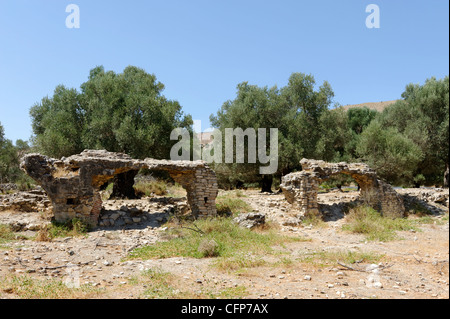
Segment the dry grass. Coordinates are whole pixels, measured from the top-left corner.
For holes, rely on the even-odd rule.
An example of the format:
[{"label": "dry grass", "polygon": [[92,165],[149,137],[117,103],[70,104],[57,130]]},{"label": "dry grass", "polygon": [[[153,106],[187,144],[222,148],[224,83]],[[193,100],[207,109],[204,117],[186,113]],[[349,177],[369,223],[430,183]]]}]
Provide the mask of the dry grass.
[{"label": "dry grass", "polygon": [[53,238],[60,237],[74,237],[85,236],[88,231],[88,227],[86,223],[76,218],[75,218],[65,223],[56,223],[54,222],[50,225],[40,229],[34,240],[44,242],[52,241]]},{"label": "dry grass", "polygon": [[63,281],[52,279],[43,280],[24,275],[20,276],[5,276],[0,279],[0,289],[4,292],[15,296],[16,297],[26,299],[77,299],[98,298],[100,294],[100,291],[91,286],[83,285],[78,288],[69,288]]},{"label": "dry grass", "polygon": [[404,218],[398,218],[394,219],[382,217],[380,213],[373,209],[367,206],[359,206],[352,209],[346,217],[346,223],[343,227],[344,230],[354,233],[365,235],[367,240],[389,241],[394,240],[399,238],[396,233],[396,231],[412,230],[419,231],[416,227],[417,223],[415,221]]}]

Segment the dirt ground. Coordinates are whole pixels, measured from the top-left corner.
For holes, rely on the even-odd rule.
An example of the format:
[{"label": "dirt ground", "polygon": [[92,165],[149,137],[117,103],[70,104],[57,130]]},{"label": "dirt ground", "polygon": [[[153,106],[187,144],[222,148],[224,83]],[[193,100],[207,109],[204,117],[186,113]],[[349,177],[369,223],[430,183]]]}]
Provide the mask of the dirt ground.
[{"label": "dirt ground", "polygon": [[[279,248],[284,254],[267,256],[268,263],[235,271],[223,271],[213,266],[215,258],[200,259],[179,257],[174,258],[143,260],[124,260],[131,250],[137,247],[155,243],[167,229],[159,213],[157,222],[150,217],[143,223],[126,227],[107,228],[92,230],[84,237],[57,238],[48,243],[27,239],[15,240],[0,245],[0,290],[0,298],[21,298],[13,288],[8,286],[8,278],[24,276],[41,280],[60,280],[68,287],[89,286],[95,288],[95,294],[81,296],[81,298],[112,298],[127,299],[144,298],[150,282],[136,279],[146,270],[156,270],[170,274],[170,282],[176,291],[172,291],[171,298],[212,298],[293,299],[449,299],[449,219],[442,220],[444,215],[434,216],[432,223],[420,225],[420,231],[398,231],[398,239],[386,242],[367,241],[363,235],[354,234],[341,230],[346,218],[342,215],[329,215],[324,224],[319,227],[304,224],[294,225],[288,222],[293,216],[282,194],[264,194],[248,190],[242,198],[249,203],[255,211],[266,213],[267,220],[279,225],[278,231],[285,235],[304,238],[308,240],[289,243]],[[321,265],[301,259],[301,256],[328,253],[355,253],[380,256],[379,262],[373,264],[363,261],[350,264],[337,260],[331,263]],[[357,193],[329,193],[319,195],[319,201],[330,203],[343,200],[343,196],[352,199]],[[28,219],[38,218],[36,213],[0,212],[0,224],[13,218]],[[33,235],[33,230],[24,235]]]}]

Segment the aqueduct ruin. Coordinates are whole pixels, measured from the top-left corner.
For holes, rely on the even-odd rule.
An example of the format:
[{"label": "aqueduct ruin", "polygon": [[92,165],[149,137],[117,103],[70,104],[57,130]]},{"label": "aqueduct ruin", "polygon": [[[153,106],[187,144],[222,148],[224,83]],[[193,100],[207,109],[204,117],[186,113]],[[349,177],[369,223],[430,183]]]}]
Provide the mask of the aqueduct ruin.
[{"label": "aqueduct ruin", "polygon": [[187,190],[187,201],[194,217],[215,216],[216,212],[215,200],[218,192],[218,186],[215,173],[202,161],[181,161],[159,160],[148,158],[143,160],[133,159],[124,153],[114,153],[103,150],[86,150],[82,153],[58,160],[39,154],[28,154],[22,159],[21,168],[39,184],[46,192],[53,206],[54,219],[59,222],[64,222],[75,218],[79,218],[93,226],[97,225],[102,206],[102,202],[99,191],[102,186],[113,179],[117,175],[146,168],[152,170],[166,170],[174,180]]},{"label": "aqueduct ruin", "polygon": [[[203,161],[181,161],[159,160],[148,158],[143,160],[133,159],[126,154],[109,152],[102,150],[86,150],[81,153],[67,158],[55,159],[39,154],[28,154],[22,159],[21,168],[39,184],[46,192],[52,204],[54,219],[59,222],[64,222],[77,217],[93,226],[97,226],[102,207],[102,200],[100,194],[101,187],[112,180],[116,176],[138,171],[143,168],[167,171],[174,180],[187,190],[187,201],[195,218],[211,216],[215,216],[217,212],[215,202],[218,192],[218,186],[215,172]],[[304,216],[311,214],[320,215],[317,197],[320,184],[332,176],[340,173],[350,175],[360,186],[360,197],[369,205],[381,212],[383,216],[395,218],[404,216],[405,210],[402,197],[387,183],[379,179],[375,171],[365,164],[359,163],[329,163],[318,160],[303,159],[301,163],[303,171],[288,174],[282,177],[281,188],[287,201]]]},{"label": "aqueduct ruin", "polygon": [[365,164],[359,163],[329,163],[319,160],[301,159],[302,171],[288,174],[282,177],[282,182],[280,186],[284,194],[287,201],[292,204],[303,215],[313,214],[320,215],[317,197],[320,184],[332,176],[340,173],[350,175],[357,182],[360,187],[360,197],[367,204],[380,212],[384,216],[394,218],[403,217],[405,213],[405,209],[402,197],[387,183],[378,178],[375,171]]}]

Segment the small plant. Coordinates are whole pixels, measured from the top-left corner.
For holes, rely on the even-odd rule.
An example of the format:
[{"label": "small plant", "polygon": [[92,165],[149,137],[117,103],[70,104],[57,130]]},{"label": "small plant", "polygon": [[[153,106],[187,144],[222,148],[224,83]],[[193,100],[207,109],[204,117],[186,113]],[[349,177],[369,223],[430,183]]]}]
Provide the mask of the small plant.
[{"label": "small plant", "polygon": [[198,247],[198,250],[200,254],[204,257],[215,257],[219,255],[219,247],[217,243],[212,239],[205,239],[200,242],[200,243]]},{"label": "small plant", "polygon": [[35,241],[42,242],[49,242],[53,239],[50,236],[48,229],[48,226],[45,226],[39,230],[35,238]]}]

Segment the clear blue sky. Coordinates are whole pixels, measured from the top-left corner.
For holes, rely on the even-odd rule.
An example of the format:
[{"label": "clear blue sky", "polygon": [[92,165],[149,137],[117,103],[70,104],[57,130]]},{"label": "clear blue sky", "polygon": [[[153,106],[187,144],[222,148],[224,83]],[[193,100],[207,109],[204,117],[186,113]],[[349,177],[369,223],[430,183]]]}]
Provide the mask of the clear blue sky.
[{"label": "clear blue sky", "polygon": [[[209,128],[209,115],[216,112],[225,101],[235,97],[237,84],[244,81],[261,86],[284,86],[293,71],[313,74],[318,85],[327,79],[335,93],[335,101],[343,105],[399,99],[407,83],[422,83],[431,76],[441,78],[449,74],[449,2],[445,0],[339,0],[271,0],[202,0],[157,1],[141,0],[122,1],[82,0],[0,0],[0,119],[8,139],[28,139],[32,135],[29,108],[47,95],[51,96],[55,87],[60,84],[79,89],[93,67],[103,65],[105,69],[120,72],[128,65],[138,66],[155,75],[167,87],[163,93],[166,97],[179,101],[185,112],[202,121],[202,129]],[[80,7],[80,29],[66,29],[66,6],[73,3]],[[372,3],[380,7],[380,29],[366,28],[366,6]]]}]

